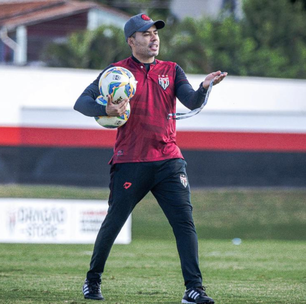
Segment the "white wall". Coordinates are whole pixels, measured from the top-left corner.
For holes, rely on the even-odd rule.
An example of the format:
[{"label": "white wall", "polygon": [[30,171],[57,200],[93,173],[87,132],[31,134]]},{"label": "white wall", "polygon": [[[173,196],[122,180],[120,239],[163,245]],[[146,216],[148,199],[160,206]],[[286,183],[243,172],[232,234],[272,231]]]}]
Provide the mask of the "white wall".
[{"label": "white wall", "polygon": [[[223,82],[213,88],[208,103],[202,112],[195,117],[176,122],[178,130],[218,130],[286,132],[306,133],[306,80],[297,80],[262,78],[228,76]],[[73,110],[75,101],[85,88],[89,84],[97,77],[100,71],[94,70],[42,68],[22,67],[6,67],[0,66],[0,126],[14,126],[18,125],[84,128],[101,128],[92,118],[83,116]],[[188,75],[190,81],[196,90],[206,75]],[[178,111],[188,111],[182,105],[178,104]]]}]

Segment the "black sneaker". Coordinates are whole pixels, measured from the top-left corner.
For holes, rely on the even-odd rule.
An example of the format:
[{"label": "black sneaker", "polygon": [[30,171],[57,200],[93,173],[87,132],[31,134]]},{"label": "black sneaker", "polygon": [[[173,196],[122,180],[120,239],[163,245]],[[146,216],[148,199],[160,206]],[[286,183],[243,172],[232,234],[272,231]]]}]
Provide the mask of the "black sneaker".
[{"label": "black sneaker", "polygon": [[85,281],[82,289],[84,296],[85,299],[100,300],[104,300],[104,298],[101,293],[100,284],[100,282],[96,281],[90,281],[86,279]]},{"label": "black sneaker", "polygon": [[191,288],[185,291],[182,301],[182,303],[189,304],[187,303],[194,304],[192,303],[203,304],[213,304],[215,303],[213,299],[207,296],[206,292],[204,287],[198,287],[194,288]]}]

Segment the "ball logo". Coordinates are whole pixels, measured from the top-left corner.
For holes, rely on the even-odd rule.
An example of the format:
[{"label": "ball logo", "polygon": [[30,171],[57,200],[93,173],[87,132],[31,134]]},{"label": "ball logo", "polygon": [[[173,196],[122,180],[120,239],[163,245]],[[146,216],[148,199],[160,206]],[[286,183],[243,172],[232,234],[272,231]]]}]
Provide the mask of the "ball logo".
[{"label": "ball logo", "polygon": [[113,80],[120,80],[121,79],[120,75],[113,75]]},{"label": "ball logo", "polygon": [[143,20],[147,21],[151,20],[151,18],[144,14],[142,14],[141,17]]}]

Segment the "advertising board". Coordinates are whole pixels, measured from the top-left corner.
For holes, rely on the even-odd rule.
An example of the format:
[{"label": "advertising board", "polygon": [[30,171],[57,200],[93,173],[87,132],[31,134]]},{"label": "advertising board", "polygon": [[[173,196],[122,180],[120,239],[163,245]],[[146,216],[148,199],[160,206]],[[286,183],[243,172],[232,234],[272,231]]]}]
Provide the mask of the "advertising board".
[{"label": "advertising board", "polygon": [[[84,244],[88,243],[93,244],[100,227],[107,213],[108,206],[107,201],[87,200],[42,199],[0,198],[0,242],[13,243],[80,243]],[[127,221],[116,239],[115,243],[120,244],[127,244],[131,242],[131,216]]]}]

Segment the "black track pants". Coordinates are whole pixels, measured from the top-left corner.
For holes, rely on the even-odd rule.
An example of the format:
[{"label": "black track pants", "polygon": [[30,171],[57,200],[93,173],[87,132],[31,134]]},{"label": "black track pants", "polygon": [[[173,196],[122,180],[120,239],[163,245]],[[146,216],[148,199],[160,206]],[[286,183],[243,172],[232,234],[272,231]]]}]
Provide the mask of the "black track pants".
[{"label": "black track pants", "polygon": [[104,267],[112,246],[117,236],[128,217],[137,203],[141,201],[146,194],[151,191],[157,200],[172,227],[175,237],[180,258],[182,271],[186,288],[198,286],[202,286],[202,279],[198,261],[198,245],[196,232],[192,216],[192,206],[190,200],[190,189],[187,178],[186,169],[186,162],[181,159],[172,159],[163,161],[138,163],[133,163],[115,164],[111,168],[110,192],[108,213],[101,227],[96,240],[90,265],[90,269],[87,274],[87,279],[92,280],[101,280],[101,276],[104,270]]}]

